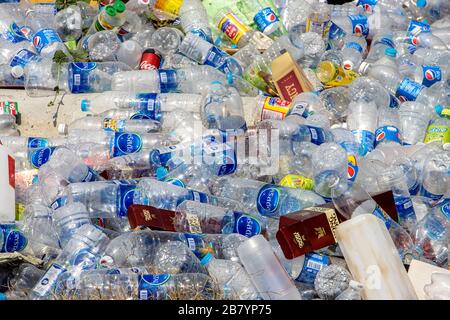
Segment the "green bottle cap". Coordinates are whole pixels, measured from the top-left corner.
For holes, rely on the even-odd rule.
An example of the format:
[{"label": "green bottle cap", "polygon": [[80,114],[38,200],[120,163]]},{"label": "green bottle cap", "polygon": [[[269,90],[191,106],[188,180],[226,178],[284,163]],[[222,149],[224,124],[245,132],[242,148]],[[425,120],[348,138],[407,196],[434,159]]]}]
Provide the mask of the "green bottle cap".
[{"label": "green bottle cap", "polygon": [[125,11],[126,10],[126,6],[121,0],[117,0],[113,5],[113,6],[119,14],[120,13],[121,13]]},{"label": "green bottle cap", "polygon": [[105,9],[104,9],[107,14],[112,17],[116,16],[117,12],[115,8],[112,6],[106,6]]}]

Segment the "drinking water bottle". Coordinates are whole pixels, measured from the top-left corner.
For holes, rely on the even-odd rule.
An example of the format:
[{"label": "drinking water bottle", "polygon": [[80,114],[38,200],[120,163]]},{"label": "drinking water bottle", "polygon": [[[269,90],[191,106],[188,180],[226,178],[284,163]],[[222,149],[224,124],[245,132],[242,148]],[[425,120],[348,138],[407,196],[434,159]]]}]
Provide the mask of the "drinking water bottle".
[{"label": "drinking water bottle", "polygon": [[378,112],[378,124],[377,128],[375,132],[375,141],[374,146],[376,147],[385,144],[402,144],[402,138],[400,128],[400,122],[399,113],[397,109],[387,108],[381,108]]},{"label": "drinking water bottle", "polygon": [[208,42],[213,43],[212,35],[210,26],[208,20],[208,15],[204,6],[200,0],[185,0],[182,5],[179,11],[179,17],[181,25],[187,37],[190,34],[194,34]]},{"label": "drinking water bottle", "polygon": [[375,136],[375,132],[377,124],[377,114],[378,112],[376,104],[372,101],[368,102],[368,103],[362,100],[357,101],[352,101],[350,104],[348,109],[347,122],[348,127],[357,138],[360,144],[360,149],[359,153],[362,157],[374,149]]},{"label": "drinking water bottle", "polygon": [[86,208],[83,204],[74,202],[76,203],[71,203],[59,208],[53,212],[53,220],[55,227],[59,240],[61,246],[63,250],[71,238],[80,227],[85,224],[92,224],[89,218],[89,214],[86,209]]},{"label": "drinking water bottle", "polygon": [[31,61],[39,59],[34,49],[29,42],[11,43],[6,40],[0,38],[0,50],[1,54],[0,65],[0,82],[4,83],[9,81],[13,82],[13,79],[18,79],[23,80],[24,70],[25,66]]},{"label": "drinking water bottle", "polygon": [[93,61],[114,61],[116,52],[120,49],[121,43],[117,35],[114,31],[108,30],[103,30],[90,35],[85,36],[79,40],[77,45],[78,49],[83,49],[87,51],[89,55],[89,58]]}]

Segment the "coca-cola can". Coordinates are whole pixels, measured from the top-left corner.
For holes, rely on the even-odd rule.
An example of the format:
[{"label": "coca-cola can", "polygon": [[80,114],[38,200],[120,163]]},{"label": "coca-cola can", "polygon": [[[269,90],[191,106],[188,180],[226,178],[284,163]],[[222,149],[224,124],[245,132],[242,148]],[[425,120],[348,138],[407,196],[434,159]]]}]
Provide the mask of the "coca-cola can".
[{"label": "coca-cola can", "polygon": [[162,56],[159,52],[154,49],[146,49],[142,55],[140,63],[140,70],[155,70],[160,68],[162,60]]}]

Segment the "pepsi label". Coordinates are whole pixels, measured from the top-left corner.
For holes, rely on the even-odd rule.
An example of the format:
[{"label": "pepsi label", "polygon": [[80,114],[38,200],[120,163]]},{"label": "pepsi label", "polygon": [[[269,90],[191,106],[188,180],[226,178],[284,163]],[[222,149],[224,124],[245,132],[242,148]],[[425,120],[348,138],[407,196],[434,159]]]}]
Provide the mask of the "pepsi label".
[{"label": "pepsi label", "polygon": [[18,43],[24,41],[30,41],[31,35],[31,30],[29,27],[25,26],[19,27],[14,21],[9,27],[9,28],[2,33],[1,36],[6,40],[13,43]]},{"label": "pepsi label", "polygon": [[26,49],[21,49],[23,50],[18,51],[11,60],[10,65],[12,67],[19,66],[23,68],[31,61],[33,60],[37,60],[38,56],[32,52]]},{"label": "pepsi label", "polygon": [[415,30],[419,30],[422,32],[430,32],[430,25],[427,24],[422,22],[411,20],[408,26],[407,32],[414,32]]},{"label": "pepsi label", "polygon": [[395,142],[401,144],[401,140],[400,133],[399,129],[393,126],[385,126],[378,128],[375,132],[375,147],[379,144],[385,141],[390,141]]},{"label": "pepsi label", "polygon": [[400,84],[396,92],[396,96],[398,97],[401,102],[410,101],[415,101],[420,92],[426,87],[408,78],[405,78]]},{"label": "pepsi label", "polygon": [[360,143],[359,153],[361,156],[365,156],[366,154],[370,152],[374,149],[375,135],[375,134],[369,131],[365,130],[352,130],[352,132]]},{"label": "pepsi label", "polygon": [[378,2],[378,0],[360,0],[357,2],[357,6],[361,6],[363,7],[365,12],[368,13],[373,13],[373,11]]},{"label": "pepsi label", "polygon": [[279,23],[279,19],[273,10],[269,7],[263,9],[256,14],[254,18],[254,21],[257,27],[261,32],[265,32],[267,28],[271,26],[276,23]]},{"label": "pepsi label", "polygon": [[34,35],[33,40],[33,44],[35,47],[38,53],[40,54],[43,49],[48,46],[52,44],[57,42],[62,43],[61,39],[56,31],[52,29],[46,28],[47,29],[42,29],[40,30]]},{"label": "pepsi label", "polygon": [[329,40],[334,40],[340,38],[345,37],[346,33],[344,30],[334,23],[332,22],[330,22],[330,26],[329,30],[328,35]]},{"label": "pepsi label", "polygon": [[439,66],[423,65],[422,64],[422,69],[423,77],[422,84],[427,87],[429,87],[433,85],[433,84],[442,80],[442,71],[440,67]]},{"label": "pepsi label", "polygon": [[356,34],[363,35],[361,36],[367,37],[369,33],[369,29],[367,17],[363,15],[352,15],[348,17],[350,19],[352,26],[353,33]]}]

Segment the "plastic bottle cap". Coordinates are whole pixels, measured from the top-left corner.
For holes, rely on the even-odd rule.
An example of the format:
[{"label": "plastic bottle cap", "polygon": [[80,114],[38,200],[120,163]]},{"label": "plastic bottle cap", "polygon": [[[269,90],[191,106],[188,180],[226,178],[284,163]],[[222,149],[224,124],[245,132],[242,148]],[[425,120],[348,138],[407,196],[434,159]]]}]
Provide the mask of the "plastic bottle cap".
[{"label": "plastic bottle cap", "polygon": [[68,125],[63,123],[60,123],[58,126],[58,133],[64,135],[66,135],[68,131]]},{"label": "plastic bottle cap", "polygon": [[443,106],[438,104],[438,106],[437,104],[434,108],[435,112],[439,115],[441,115],[444,108],[443,107]]},{"label": "plastic bottle cap", "polygon": [[211,253],[208,253],[206,256],[201,259],[201,261],[200,261],[203,266],[207,265],[214,257]]},{"label": "plastic bottle cap", "polygon": [[392,57],[396,57],[397,53],[397,50],[394,48],[386,48],[385,50],[385,54],[388,56]]},{"label": "plastic bottle cap", "polygon": [[233,74],[231,72],[227,74],[227,81],[229,85],[232,85],[234,82]]},{"label": "plastic bottle cap", "polygon": [[156,170],[156,176],[158,180],[160,180],[164,178],[166,176],[168,172],[166,168],[162,167],[158,167]]},{"label": "plastic bottle cap", "polygon": [[82,112],[86,112],[90,111],[91,103],[90,105],[90,100],[82,100],[81,103],[81,110]]},{"label": "plastic bottle cap", "polygon": [[370,63],[364,62],[362,62],[360,66],[358,71],[359,71],[360,74],[364,74],[369,66],[370,66]]},{"label": "plastic bottle cap", "polygon": [[427,2],[426,0],[417,0],[416,2],[416,6],[420,8],[422,8],[426,6]]},{"label": "plastic bottle cap", "polygon": [[427,19],[423,19],[425,20],[422,20],[422,23],[429,25],[429,23]]},{"label": "plastic bottle cap", "polygon": [[5,294],[4,293],[0,293],[0,300],[7,300],[7,298]]},{"label": "plastic bottle cap", "polygon": [[219,81],[214,81],[210,83],[213,85],[221,85],[223,84]]},{"label": "plastic bottle cap", "polygon": [[116,0],[116,1],[113,6],[119,14],[120,13],[121,13],[125,11],[126,9],[126,5],[120,0]]},{"label": "plastic bottle cap", "polygon": [[17,66],[12,67],[11,70],[11,75],[15,78],[19,78],[23,76],[24,74],[24,69],[20,66],[17,65]]},{"label": "plastic bottle cap", "polygon": [[111,6],[106,6],[104,10],[105,10],[105,11],[109,16],[113,16],[112,17],[117,15],[117,12],[115,8]]}]

